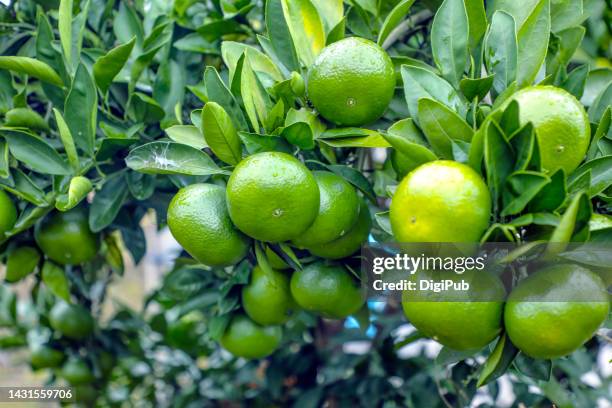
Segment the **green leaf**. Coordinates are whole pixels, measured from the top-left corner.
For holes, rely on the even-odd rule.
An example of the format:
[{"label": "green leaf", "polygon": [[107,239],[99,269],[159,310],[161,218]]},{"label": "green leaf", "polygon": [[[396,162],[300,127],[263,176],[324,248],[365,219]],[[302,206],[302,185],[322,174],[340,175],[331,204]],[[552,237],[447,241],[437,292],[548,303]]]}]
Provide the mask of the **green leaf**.
[{"label": "green leaf", "polygon": [[257,73],[264,73],[275,81],[283,81],[283,76],[279,70],[269,57],[262,53],[254,47],[244,44],[232,41],[224,41],[221,45],[221,52],[223,60],[228,68],[229,72],[229,77],[233,78],[237,63],[242,54],[246,54],[252,69]]},{"label": "green leaf", "polygon": [[126,184],[125,178],[121,174],[107,178],[101,190],[96,193],[90,207],[89,218],[89,226],[93,232],[99,232],[111,224],[117,216],[129,194],[129,190]]},{"label": "green leaf", "polygon": [[49,261],[45,261],[41,273],[43,282],[50,291],[51,293],[67,302],[70,302],[70,292],[68,280],[66,277],[64,270],[55,264]]},{"label": "green leaf", "polygon": [[561,87],[573,95],[578,99],[582,98],[586,84],[587,79],[589,72],[589,68],[588,64],[583,64],[574,69],[570,72],[565,80],[561,83]]},{"label": "green leaf", "polygon": [[174,42],[172,45],[177,49],[184,51],[197,53],[204,54],[219,55],[219,51],[216,45],[206,40],[198,33],[191,33]]},{"label": "green leaf", "polygon": [[593,197],[602,192],[612,185],[612,155],[600,157],[585,163],[576,169],[571,175],[569,179],[570,183],[572,183],[576,180],[583,174],[588,171],[591,173],[591,180],[590,187],[588,191],[590,197]]},{"label": "green leaf", "polygon": [[375,194],[371,184],[363,174],[358,170],[354,168],[344,165],[324,165],[327,169],[338,175],[342,177],[358,189],[369,199],[373,202],[375,202]]},{"label": "green leaf", "polygon": [[40,116],[37,112],[27,108],[19,108],[15,108],[10,110],[5,113],[4,126],[11,127],[16,127],[27,128],[36,131],[49,131],[49,126],[46,120]]},{"label": "green leaf", "polygon": [[66,57],[67,64],[70,70],[76,68],[80,62],[83,38],[86,22],[89,12],[90,0],[85,0],[84,5],[81,6],[81,11],[77,16],[72,19],[70,30],[71,30],[71,41],[70,45],[71,47],[70,58]]},{"label": "green leaf", "polygon": [[404,85],[404,91],[409,113],[413,119],[418,119],[418,100],[422,98],[430,98],[439,101],[456,112],[462,117],[465,117],[467,110],[465,105],[457,93],[450,84],[430,71],[418,67],[403,65],[401,68],[401,74]]},{"label": "green leaf", "polygon": [[515,359],[513,363],[519,372],[531,378],[547,381],[551,378],[552,366],[552,360],[533,359],[520,352]]},{"label": "green leaf", "polygon": [[549,50],[546,57],[546,74],[555,77],[565,72],[566,67],[580,45],[586,31],[584,27],[572,27],[552,35],[549,46]]},{"label": "green leaf", "polygon": [[465,0],[465,7],[467,12],[469,24],[470,44],[470,49],[476,49],[480,40],[481,40],[487,29],[487,19],[483,0]]},{"label": "green leaf", "polygon": [[237,129],[245,130],[248,129],[248,125],[240,107],[232,94],[222,81],[218,73],[214,67],[207,67],[204,76],[204,80],[208,101],[216,102],[229,114]]},{"label": "green leaf", "polygon": [[302,122],[296,122],[282,129],[281,135],[290,143],[304,150],[311,150],[315,147],[314,141],[314,137],[312,129],[308,123]]},{"label": "green leaf", "polygon": [[281,0],[282,10],[294,43],[296,47],[297,55],[304,65],[308,66],[312,65],[316,57],[325,46],[325,32],[322,21],[316,8],[310,0]]},{"label": "green leaf", "polygon": [[120,45],[110,50],[109,52],[97,59],[93,66],[93,72],[96,83],[104,95],[107,92],[114,79],[121,71],[127,62],[136,42],[136,37],[132,37],[132,39],[128,42]]},{"label": "green leaf", "polygon": [[418,116],[420,125],[432,148],[437,155],[444,158],[452,159],[452,140],[471,141],[474,132],[470,126],[457,114],[442,104],[432,99],[427,98],[423,98],[418,100]]},{"label": "green leaf", "polygon": [[240,80],[240,92],[247,115],[251,123],[252,128],[257,133],[260,129],[260,124],[263,125],[267,123],[268,109],[271,104],[269,96],[255,75],[250,64],[249,60],[246,56],[249,54],[246,50],[245,59],[242,68]]},{"label": "green leaf", "polygon": [[518,46],[516,34],[516,30],[514,18],[505,12],[501,11],[497,11],[493,16],[489,31],[485,37],[484,48],[484,60],[488,71],[495,74],[493,87],[499,94],[510,84],[516,80],[518,57]]},{"label": "green leaf", "polygon": [[606,109],[612,104],[612,80],[607,85],[598,95],[593,102],[593,104],[589,107],[588,112],[589,117],[592,122],[597,123],[600,121],[601,117]]},{"label": "green leaf", "polygon": [[35,182],[19,169],[14,169],[12,173],[12,183],[9,183],[9,180],[0,180],[0,183],[3,184],[3,188],[22,199],[31,203],[37,206],[48,206],[45,193]]},{"label": "green leaf", "polygon": [[564,203],[566,196],[566,181],[565,176],[562,170],[559,170],[550,177],[550,181],[534,198],[529,204],[528,207],[529,211],[533,213],[542,212],[551,212],[556,210]]},{"label": "green leaf", "polygon": [[173,174],[196,175],[228,174],[220,169],[209,156],[200,150],[194,148],[180,143],[159,141],[150,143],[137,147],[131,151],[126,159],[127,166],[133,170],[149,174]]},{"label": "green leaf", "polygon": [[436,160],[437,156],[426,147],[416,143],[411,142],[399,136],[390,133],[383,136],[396,151],[397,155],[396,160],[404,164],[404,166],[410,169],[413,169],[427,162]]},{"label": "green leaf", "polygon": [[344,9],[343,4],[343,0],[312,0],[312,3],[317,9],[325,28],[325,33],[329,33],[344,19],[343,15]]},{"label": "green leaf", "polygon": [[317,139],[321,142],[333,147],[365,147],[374,148],[378,147],[383,148],[390,147],[389,143],[385,139],[380,133],[371,130],[367,130],[368,136],[362,137],[346,137],[335,139]]},{"label": "green leaf", "polygon": [[495,74],[488,76],[474,79],[470,78],[465,78],[461,79],[460,84],[460,88],[466,99],[471,100],[477,97],[479,100],[483,100],[491,88],[493,84],[495,78]]},{"label": "green leaf", "polygon": [[143,51],[136,59],[132,65],[130,75],[130,81],[128,87],[129,93],[133,92],[136,87],[136,85],[145,69],[149,66],[160,49],[166,45],[171,40],[173,31],[173,27],[172,23],[162,23],[154,28],[150,35],[143,41]]},{"label": "green leaf", "polygon": [[580,193],[575,195],[562,217],[558,225],[552,233],[549,241],[552,243],[546,251],[550,254],[556,254],[564,250],[564,247],[554,244],[563,243],[568,243],[574,241],[582,241],[589,233],[588,225],[592,212],[592,208],[591,203],[588,197],[585,193]]},{"label": "green leaf", "polygon": [[583,8],[583,0],[556,0],[551,2],[551,30],[556,33],[571,27],[581,24],[586,17]]},{"label": "green leaf", "polygon": [[7,142],[4,139],[0,138],[0,179],[4,178],[8,178],[10,174],[9,171],[9,151]]},{"label": "green leaf", "polygon": [[296,51],[284,14],[281,0],[267,0],[265,10],[265,20],[267,32],[273,49],[278,58],[288,71],[299,71],[300,67]]},{"label": "green leaf", "polygon": [[68,162],[69,162],[73,170],[74,174],[78,173],[80,169],[80,164],[79,159],[74,142],[72,135],[61,113],[57,109],[53,108],[54,115],[56,120],[60,137],[68,158]]},{"label": "green leaf", "polygon": [[502,334],[499,338],[494,349],[487,359],[483,366],[476,386],[480,387],[498,378],[505,373],[514,360],[519,350],[514,346],[506,334]]},{"label": "green leaf", "polygon": [[240,140],[231,119],[225,110],[219,105],[214,102],[209,102],[204,107],[202,111],[202,124],[204,137],[208,145],[218,158],[229,164],[235,165],[242,159],[242,150]]},{"label": "green leaf", "polygon": [[550,31],[550,0],[539,0],[529,16],[522,25],[518,32],[518,50],[517,81],[520,87],[530,85],[534,80],[540,68],[544,62],[548,46]]},{"label": "green leaf", "polygon": [[55,207],[61,211],[66,211],[72,209],[84,199],[93,188],[91,181],[87,178],[82,176],[78,176],[71,179],[67,190],[65,193],[59,195],[56,200]]},{"label": "green leaf", "polygon": [[139,50],[142,45],[144,37],[144,29],[141,21],[136,12],[128,2],[119,2],[119,9],[116,15],[113,26],[113,30],[118,40],[123,43],[129,42],[132,38],[136,38],[136,43]]},{"label": "green leaf", "polygon": [[494,207],[494,214],[498,210],[502,195],[504,183],[512,170],[514,159],[512,148],[495,122],[490,122],[486,129],[484,137],[484,155],[487,183],[492,192]]},{"label": "green leaf", "polygon": [[248,153],[249,154],[253,154],[268,151],[273,151],[280,150],[279,145],[282,139],[277,135],[264,135],[253,133],[244,132],[240,131],[238,133]]},{"label": "green leaf", "polygon": [[156,185],[156,175],[146,174],[134,171],[126,173],[126,179],[129,190],[133,197],[140,201],[145,200],[149,198],[154,194]]},{"label": "green leaf", "polygon": [[326,41],[326,45],[329,45],[342,39],[345,38],[346,24],[346,20],[344,17],[331,31],[327,34]]},{"label": "green leaf", "polygon": [[437,11],[433,21],[431,32],[431,43],[433,58],[443,77],[447,80],[457,89],[459,88],[459,82],[463,75],[468,61],[468,50],[469,34],[468,17],[463,0],[445,0]]},{"label": "green leaf", "polygon": [[200,130],[196,126],[190,125],[175,125],[165,129],[165,131],[169,138],[176,142],[188,145],[197,149],[203,149],[208,146],[204,137]]},{"label": "green leaf", "polygon": [[528,171],[520,171],[512,174],[507,178],[506,183],[512,196],[508,197],[503,201],[507,202],[500,215],[505,216],[516,215],[523,211],[527,206],[542,190],[546,185],[550,183],[550,178],[540,173]]},{"label": "green leaf", "polygon": [[0,56],[0,69],[5,69],[30,76],[59,87],[63,87],[63,82],[61,78],[50,66],[43,62],[33,58],[17,56]]},{"label": "green leaf", "polygon": [[414,0],[402,0],[392,9],[387,16],[384,21],[378,37],[377,43],[384,48],[386,47],[385,41],[391,33],[408,14],[412,5],[414,2]]},{"label": "green leaf", "polygon": [[71,169],[66,162],[49,143],[42,139],[24,131],[0,128],[0,133],[6,140],[8,144],[10,152],[15,158],[23,163],[32,170],[42,174],[65,175],[71,174]]},{"label": "green leaf", "polygon": [[592,138],[591,143],[587,155],[587,161],[591,160],[596,157],[599,151],[599,141],[608,134],[611,127],[612,121],[612,106],[608,106],[602,117]]},{"label": "green leaf", "polygon": [[89,72],[84,64],[80,64],[77,69],[69,92],[66,100],[64,112],[66,121],[76,145],[90,156],[94,155],[95,133],[97,125],[97,91],[93,80]]},{"label": "green leaf", "polygon": [[557,255],[571,262],[575,262],[596,267],[609,269],[609,267],[612,263],[612,251],[611,251],[603,245],[595,245],[587,244],[585,245]]}]

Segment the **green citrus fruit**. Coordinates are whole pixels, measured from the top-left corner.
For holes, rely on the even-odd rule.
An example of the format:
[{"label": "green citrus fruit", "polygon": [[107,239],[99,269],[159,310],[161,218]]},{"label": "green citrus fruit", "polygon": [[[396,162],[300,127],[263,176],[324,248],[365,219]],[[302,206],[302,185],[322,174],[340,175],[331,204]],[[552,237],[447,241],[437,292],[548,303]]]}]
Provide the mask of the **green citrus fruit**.
[{"label": "green citrus fruit", "polygon": [[275,325],[285,323],[289,318],[293,304],[289,286],[289,278],[282,272],[270,269],[271,270],[265,271],[257,265],[252,271],[249,284],[244,286],[242,290],[242,304],[248,316],[255,322],[262,325]]},{"label": "green citrus fruit", "polygon": [[416,291],[404,291],[402,295],[402,307],[405,315],[408,319],[420,332],[446,346],[456,350],[471,350],[480,349],[492,341],[501,332],[502,322],[503,302],[505,295],[505,289],[499,278],[485,271],[467,271],[462,274],[440,271],[417,271],[411,279],[439,282],[449,279],[456,283],[464,279],[470,286],[469,290],[464,292],[456,291],[448,292]]},{"label": "green citrus fruit", "polygon": [[491,207],[490,193],[482,178],[469,166],[453,161],[440,160],[426,163],[409,173],[399,184],[393,197],[390,209],[390,220],[393,233],[398,242],[477,242],[487,227],[489,222]]},{"label": "green citrus fruit", "polygon": [[40,253],[35,248],[27,246],[22,246],[10,251],[7,258],[6,273],[6,282],[16,282],[32,273],[38,265],[40,258]]},{"label": "green citrus fruit", "polygon": [[203,317],[200,311],[193,311],[181,317],[177,320],[168,323],[165,338],[169,345],[175,348],[178,348],[189,354],[194,356],[199,354],[201,352],[201,348],[199,340],[202,335],[204,330]]},{"label": "green citrus fruit", "polygon": [[32,348],[30,352],[30,360],[33,367],[37,369],[58,367],[62,363],[64,359],[64,353],[56,349],[49,346],[44,345],[40,345]]},{"label": "green citrus fruit", "polygon": [[94,380],[94,376],[91,369],[85,361],[79,358],[70,358],[63,366],[61,372],[61,376],[72,385],[76,385],[89,384]]},{"label": "green citrus fruit", "polygon": [[542,169],[552,173],[559,169],[564,169],[566,175],[576,169],[586,154],[590,141],[590,124],[588,116],[580,102],[572,95],[563,89],[550,86],[534,86],[521,90],[511,98],[519,103],[519,114],[521,125],[531,121],[535,129],[539,147]]},{"label": "green citrus fruit", "polygon": [[263,358],[271,354],[279,346],[282,336],[282,330],[280,326],[261,326],[254,322],[249,318],[243,315],[237,315],[232,318],[222,337],[220,342],[223,348],[236,356],[251,359]]},{"label": "green citrus fruit", "polygon": [[359,215],[357,221],[345,235],[331,242],[319,245],[314,245],[307,248],[310,253],[321,258],[334,259],[339,259],[347,257],[353,254],[360,249],[362,244],[366,242],[372,225],[372,220],[368,206],[364,199],[360,199],[360,206]]},{"label": "green citrus fruit", "polygon": [[341,177],[333,173],[324,171],[315,171],[313,174],[317,182],[320,193],[320,200],[319,213],[314,221],[307,230],[298,237],[293,240],[293,244],[302,248],[327,243],[339,238],[346,234],[355,223],[358,217],[359,211],[359,198],[354,187]]},{"label": "green citrus fruit", "polygon": [[7,193],[0,189],[0,242],[4,237],[4,233],[12,229],[17,219],[17,211],[15,206],[13,202],[10,198]]},{"label": "green citrus fruit", "polygon": [[236,166],[228,182],[227,189],[227,203],[230,216],[235,225],[246,234],[261,241],[276,242],[291,240],[302,234],[315,221],[319,208],[319,188],[313,175],[299,160],[285,153],[275,152],[264,152],[247,157]]},{"label": "green citrus fruit", "polygon": [[49,259],[61,264],[76,265],[89,261],[94,258],[98,251],[99,245],[99,241],[97,235],[90,230],[88,223],[87,215],[84,209],[80,208],[76,208],[66,212],[56,212],[42,219],[36,226],[35,231],[35,238],[38,245]]},{"label": "green citrus fruit", "polygon": [[364,303],[364,297],[360,287],[356,284],[349,271],[340,265],[328,265],[321,262],[308,265],[302,270],[293,273],[290,284],[291,293],[297,304],[305,310],[317,313],[328,318],[344,318],[358,311]]},{"label": "green citrus fruit", "polygon": [[49,320],[52,328],[63,334],[64,336],[75,339],[83,339],[90,335],[94,329],[94,322],[93,318],[89,312],[81,306],[73,304],[69,304],[63,301],[59,301],[52,308],[49,315]]},{"label": "green citrus fruit", "polygon": [[351,126],[360,126],[372,122],[381,117],[393,97],[396,83],[393,64],[389,56],[380,46],[366,39],[352,37],[335,42],[323,49],[309,70],[307,85],[308,97],[319,113],[328,120],[338,125]]},{"label": "green citrus fruit", "polygon": [[250,244],[250,239],[242,234],[232,223],[227,210],[225,191],[223,187],[211,184],[194,184],[181,189],[173,198],[168,208],[167,219],[168,225],[175,239],[198,261],[209,266],[226,266],[234,264],[241,260],[248,252]]},{"label": "green citrus fruit", "polygon": [[596,330],[607,318],[609,310],[609,298],[604,283],[596,274],[581,266],[567,264],[547,267],[531,275],[516,286],[508,297],[504,313],[506,330],[513,343],[524,353],[534,358],[552,359],[570,354],[591,338]]}]

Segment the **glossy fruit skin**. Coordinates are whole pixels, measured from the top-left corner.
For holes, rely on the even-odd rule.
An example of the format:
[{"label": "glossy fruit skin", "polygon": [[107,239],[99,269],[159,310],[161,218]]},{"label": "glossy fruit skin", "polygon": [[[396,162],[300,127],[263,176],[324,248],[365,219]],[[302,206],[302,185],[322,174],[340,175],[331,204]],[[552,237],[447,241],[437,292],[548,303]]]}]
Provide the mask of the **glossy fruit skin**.
[{"label": "glossy fruit skin", "polygon": [[8,254],[6,268],[6,282],[16,282],[31,274],[36,268],[40,259],[40,254],[37,249],[29,246],[21,246],[13,250]]},{"label": "glossy fruit skin", "polygon": [[349,126],[358,126],[370,123],[381,117],[393,97],[396,83],[393,64],[387,53],[378,45],[368,40],[361,38],[351,37],[333,43],[323,49],[309,70],[307,84],[308,97],[319,113],[326,119],[338,125]]},{"label": "glossy fruit skin", "polygon": [[54,348],[45,345],[41,345],[33,348],[30,352],[30,360],[33,367],[37,369],[48,368],[52,368],[60,366],[63,361],[65,357],[64,353]]},{"label": "glossy fruit skin", "polygon": [[0,189],[0,241],[2,241],[6,232],[12,229],[17,219],[17,211],[15,205],[8,195],[4,190]]},{"label": "glossy fruit skin", "polygon": [[569,264],[551,266],[534,273],[518,284],[508,297],[504,313],[506,331],[513,343],[524,353],[534,358],[548,359],[561,357],[572,353],[592,337],[597,329],[607,318],[609,310],[609,297],[606,291],[606,287],[599,276],[584,267]]},{"label": "glossy fruit skin", "polygon": [[92,260],[97,254],[99,247],[99,241],[98,236],[91,231],[89,227],[87,215],[84,209],[79,207],[65,212],[56,212],[46,217],[37,223],[35,230],[35,239],[38,245],[49,259],[63,265],[77,265]]},{"label": "glossy fruit skin", "polygon": [[246,157],[236,166],[229,179],[226,192],[228,209],[231,219],[240,230],[249,236],[261,241],[272,242],[288,241],[302,234],[315,221],[319,208],[319,188],[313,175],[299,160],[285,153],[275,152],[264,152]]},{"label": "glossy fruit skin", "polygon": [[72,385],[80,385],[87,384],[91,383],[94,379],[92,371],[88,365],[85,361],[79,358],[72,358],[66,362],[62,368],[61,372],[61,376]]},{"label": "glossy fruit skin", "polygon": [[393,234],[398,242],[478,242],[488,225],[491,211],[491,197],[487,186],[480,176],[471,167],[454,161],[440,160],[423,164],[407,175],[399,184],[393,197],[390,209],[390,220]]},{"label": "glossy fruit skin", "polygon": [[49,320],[52,328],[58,331],[67,337],[78,340],[83,339],[91,335],[94,329],[94,322],[93,318],[89,312],[81,306],[67,303],[63,301],[60,301],[54,305],[49,314]]},{"label": "glossy fruit skin", "polygon": [[170,203],[167,214],[167,222],[173,236],[186,251],[201,263],[211,266],[228,266],[236,263],[246,256],[250,246],[250,239],[243,234],[233,225],[227,210],[225,191],[223,187],[211,184],[194,184],[180,189]]},{"label": "glossy fruit skin", "polygon": [[228,326],[220,341],[223,348],[224,348],[235,356],[250,359],[256,359],[265,357],[273,353],[280,344],[282,337],[282,330],[280,326],[263,326],[259,325],[246,316],[242,315],[237,315],[233,317]]},{"label": "glossy fruit skin", "polygon": [[[505,289],[499,278],[485,271],[467,271],[461,275],[453,272],[445,272],[417,271],[413,279],[429,279],[437,281],[444,279],[450,279],[456,282],[463,279],[470,282],[470,290],[466,293],[453,292],[452,294],[444,293],[418,292],[404,291],[402,295],[402,306],[404,314],[410,322],[423,334],[450,348],[457,350],[475,350],[483,348],[498,336],[501,331],[502,323],[503,302],[505,295]],[[470,296],[479,301],[463,301]]]},{"label": "glossy fruit skin", "polygon": [[360,198],[360,208],[358,218],[356,222],[346,234],[335,240],[325,244],[310,246],[307,248],[310,253],[318,257],[335,260],[344,258],[353,254],[359,250],[363,244],[367,242],[372,223],[371,215],[367,204],[364,199]]},{"label": "glossy fruit skin", "polygon": [[552,86],[532,86],[518,92],[511,98],[519,103],[519,114],[521,125],[530,122],[534,125],[540,149],[541,163],[543,170],[552,173],[562,168],[567,176],[576,169],[583,159],[589,146],[591,134],[589,118],[581,103],[572,95],[563,89]]},{"label": "glossy fruit skin", "polygon": [[271,270],[265,271],[258,266],[253,268],[249,284],[244,286],[242,290],[242,304],[247,315],[255,322],[262,325],[276,325],[285,323],[289,317],[294,304],[290,291],[289,284],[289,279],[287,275],[281,271]]},{"label": "glossy fruit skin", "polygon": [[308,229],[298,237],[293,240],[293,244],[301,248],[328,243],[345,235],[355,223],[359,214],[359,198],[354,187],[341,177],[333,173],[325,171],[315,171],[313,174],[317,182],[320,193],[320,203],[318,215]]},{"label": "glossy fruit skin", "polygon": [[303,270],[294,272],[290,284],[292,295],[298,305],[305,310],[317,313],[327,318],[342,319],[358,311],[364,303],[364,297],[361,289],[354,281],[349,271],[340,265],[327,265],[321,261],[307,266]]}]

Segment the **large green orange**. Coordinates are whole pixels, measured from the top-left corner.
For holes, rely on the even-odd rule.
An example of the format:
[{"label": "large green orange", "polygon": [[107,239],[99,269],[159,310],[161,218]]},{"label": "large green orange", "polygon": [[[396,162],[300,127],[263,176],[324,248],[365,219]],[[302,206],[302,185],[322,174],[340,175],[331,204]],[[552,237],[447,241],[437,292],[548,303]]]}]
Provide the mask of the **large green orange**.
[{"label": "large green orange", "polygon": [[289,278],[285,273],[271,269],[265,271],[257,265],[252,271],[249,284],[245,285],[242,290],[242,304],[245,311],[250,318],[257,323],[263,325],[273,325],[285,323],[289,317],[294,304],[291,295],[289,285]]},{"label": "large green orange", "polygon": [[94,258],[98,251],[99,245],[99,241],[97,235],[92,232],[89,227],[87,213],[83,208],[79,207],[66,212],[56,212],[44,218],[36,225],[35,232],[35,238],[38,245],[49,259],[61,264],[76,265],[89,261]]},{"label": "large green orange", "polygon": [[536,272],[521,282],[513,290],[508,298],[504,313],[506,330],[513,343],[524,353],[532,357],[547,359],[562,357],[571,353],[591,338],[597,329],[607,318],[609,310],[609,296],[606,291],[606,287],[599,276],[584,267],[568,264],[551,266]]},{"label": "large green orange", "polygon": [[522,124],[530,122],[534,125],[539,146],[542,168],[551,173],[559,169],[563,169],[566,175],[576,169],[586,154],[590,141],[590,124],[588,116],[581,103],[572,95],[563,89],[550,86],[533,86],[520,91],[511,98],[519,103],[519,116]]},{"label": "large green orange", "polygon": [[80,358],[73,357],[65,363],[62,368],[61,373],[62,377],[72,385],[78,385],[89,384],[94,380],[94,376],[91,369],[87,363]]},{"label": "large green orange", "polygon": [[381,117],[393,97],[396,83],[393,64],[387,53],[379,46],[373,42],[362,38],[351,37],[335,42],[323,49],[309,70],[307,84],[308,97],[319,113],[328,120],[338,125],[349,126],[360,126],[372,122]]},{"label": "large green orange", "polygon": [[297,246],[303,248],[315,245],[325,244],[341,237],[347,233],[355,223],[359,214],[359,198],[354,187],[341,177],[333,173],[324,171],[315,171],[313,174],[317,182],[320,193],[320,203],[318,215],[308,229],[292,242]]},{"label": "large green orange", "polygon": [[364,298],[361,288],[356,283],[348,270],[340,265],[328,265],[322,262],[318,262],[309,265],[302,270],[294,272],[291,279],[291,293],[297,304],[305,310],[317,313],[325,317],[339,319],[344,318],[358,311],[364,303]]},{"label": "large green orange", "polygon": [[37,345],[32,348],[30,352],[30,360],[33,367],[37,369],[58,367],[63,361],[65,356],[63,352],[61,351],[46,345]]},{"label": "large green orange", "polygon": [[282,338],[282,330],[280,326],[263,326],[259,325],[246,316],[242,315],[235,315],[229,323],[220,341],[222,347],[234,355],[240,357],[251,359],[256,359],[265,357],[271,354],[279,345]]},{"label": "large green orange", "polygon": [[480,176],[469,166],[453,161],[440,160],[429,162],[420,166],[408,174],[399,184],[393,197],[390,209],[390,220],[393,234],[398,242],[478,242],[488,225],[491,211],[491,200],[489,190]]},{"label": "large green orange", "polygon": [[277,242],[291,240],[302,234],[315,221],[319,208],[319,190],[316,180],[312,174],[299,160],[285,153],[275,152],[264,152],[249,156],[240,162],[233,171],[227,186],[227,203],[230,216],[235,225],[246,234],[258,240],[270,242]]},{"label": "large green orange", "polygon": [[169,206],[167,214],[167,221],[172,234],[185,250],[201,263],[211,266],[226,266],[234,264],[241,260],[248,252],[250,244],[250,239],[244,235],[233,225],[227,209],[225,191],[223,187],[211,184],[194,184],[181,189],[174,197]]},{"label": "large green orange", "polygon": [[16,282],[34,272],[40,260],[40,254],[37,249],[29,246],[23,246],[12,249],[8,254],[6,268],[6,282]]},{"label": "large green orange", "polygon": [[405,315],[408,319],[420,332],[446,346],[456,350],[471,350],[480,349],[492,341],[501,332],[503,305],[505,290],[503,284],[497,277],[485,271],[467,271],[463,274],[441,271],[417,271],[411,279],[439,282],[449,279],[455,282],[464,280],[470,284],[469,290],[465,292],[454,291],[450,293],[446,292],[404,291],[402,297],[402,307]]},{"label": "large green orange", "polygon": [[15,205],[8,195],[5,191],[0,189],[0,241],[2,241],[6,232],[12,229],[17,219],[17,211]]},{"label": "large green orange", "polygon": [[364,199],[360,199],[360,206],[359,215],[357,221],[345,235],[333,241],[323,244],[310,246],[307,248],[310,253],[316,256],[328,259],[339,259],[347,257],[358,251],[367,240],[372,224],[372,220],[368,206]]},{"label": "large green orange", "polygon": [[84,339],[94,332],[94,320],[90,313],[80,305],[73,304],[69,304],[63,301],[60,301],[54,305],[49,314],[49,319],[51,327],[67,337],[75,339]]}]

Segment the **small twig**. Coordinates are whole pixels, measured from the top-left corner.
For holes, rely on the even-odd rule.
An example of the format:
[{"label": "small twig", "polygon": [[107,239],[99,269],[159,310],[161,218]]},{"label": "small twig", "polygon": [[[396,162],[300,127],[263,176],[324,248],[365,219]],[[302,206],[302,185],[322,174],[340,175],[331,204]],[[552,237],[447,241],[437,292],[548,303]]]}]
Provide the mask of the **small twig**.
[{"label": "small twig", "polygon": [[596,335],[600,337],[606,341],[606,342],[611,343],[612,343],[612,338],[605,334],[603,329],[596,332]]},{"label": "small twig", "polygon": [[383,43],[382,48],[387,49],[392,45],[399,39],[410,32],[413,27],[426,21],[432,17],[431,11],[427,10],[422,10],[411,17],[405,20],[401,23],[393,30],[391,32],[387,38]]}]

